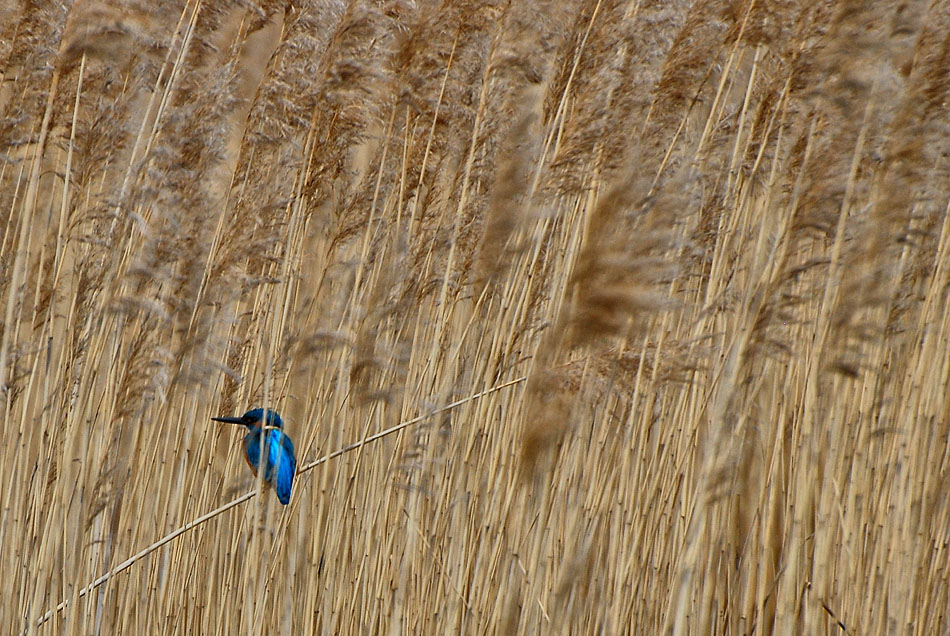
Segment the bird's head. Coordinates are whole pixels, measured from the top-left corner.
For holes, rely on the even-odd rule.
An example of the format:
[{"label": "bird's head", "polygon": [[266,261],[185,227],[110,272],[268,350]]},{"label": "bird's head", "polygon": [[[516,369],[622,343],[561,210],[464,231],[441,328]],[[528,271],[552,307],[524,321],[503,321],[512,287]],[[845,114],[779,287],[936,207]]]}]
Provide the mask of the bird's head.
[{"label": "bird's head", "polygon": [[275,411],[268,409],[256,408],[246,412],[242,417],[212,417],[211,420],[222,422],[236,424],[245,426],[249,428],[262,427],[276,428],[278,429],[282,428],[283,423],[279,414]]}]

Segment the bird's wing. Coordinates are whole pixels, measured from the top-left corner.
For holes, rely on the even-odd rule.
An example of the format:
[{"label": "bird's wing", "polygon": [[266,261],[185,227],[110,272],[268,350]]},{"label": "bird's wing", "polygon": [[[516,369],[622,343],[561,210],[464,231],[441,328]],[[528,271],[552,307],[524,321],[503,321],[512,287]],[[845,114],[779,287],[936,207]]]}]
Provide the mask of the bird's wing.
[{"label": "bird's wing", "polygon": [[295,472],[296,466],[296,462],[294,445],[290,437],[282,432],[279,439],[282,450],[288,455]]},{"label": "bird's wing", "polygon": [[293,443],[287,435],[280,431],[273,431],[272,434],[276,434],[276,443],[271,445],[271,453],[274,457],[274,465],[276,469],[276,477],[274,481],[275,490],[281,503],[286,505],[290,499],[293,481],[296,470],[296,461]]}]

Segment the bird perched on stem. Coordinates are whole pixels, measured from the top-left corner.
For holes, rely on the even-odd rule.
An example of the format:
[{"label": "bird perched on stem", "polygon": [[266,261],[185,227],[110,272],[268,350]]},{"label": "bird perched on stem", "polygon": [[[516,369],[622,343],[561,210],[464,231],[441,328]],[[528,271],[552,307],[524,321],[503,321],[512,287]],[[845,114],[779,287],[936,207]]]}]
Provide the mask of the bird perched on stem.
[{"label": "bird perched on stem", "polygon": [[240,417],[213,417],[211,420],[240,425],[247,427],[248,431],[243,440],[246,461],[256,476],[258,472],[262,447],[264,448],[265,466],[263,481],[274,488],[281,504],[285,505],[289,503],[296,469],[296,461],[293,442],[282,430],[283,422],[278,413],[270,409],[254,408]]}]

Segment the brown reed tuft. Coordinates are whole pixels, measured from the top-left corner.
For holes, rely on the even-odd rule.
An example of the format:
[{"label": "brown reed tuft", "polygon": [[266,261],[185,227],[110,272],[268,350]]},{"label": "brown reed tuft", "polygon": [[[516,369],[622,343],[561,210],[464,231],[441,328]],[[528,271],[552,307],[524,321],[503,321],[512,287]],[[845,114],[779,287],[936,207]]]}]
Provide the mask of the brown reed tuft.
[{"label": "brown reed tuft", "polygon": [[[0,623],[16,633],[478,633],[931,634],[948,632],[945,482],[950,341],[946,156],[948,11],[943,2],[711,2],[338,0],[162,2],[86,0],[68,4],[37,0],[0,6],[0,404],[3,413]],[[247,493],[258,485],[241,460],[241,431],[208,420],[256,406],[277,408],[296,446],[299,472],[289,506]]]}]

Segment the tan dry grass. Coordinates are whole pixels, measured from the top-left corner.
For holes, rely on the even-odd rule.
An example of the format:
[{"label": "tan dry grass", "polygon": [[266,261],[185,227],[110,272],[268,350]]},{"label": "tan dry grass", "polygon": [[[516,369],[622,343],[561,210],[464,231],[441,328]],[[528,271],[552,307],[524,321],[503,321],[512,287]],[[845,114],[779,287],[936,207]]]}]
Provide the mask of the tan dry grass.
[{"label": "tan dry grass", "polygon": [[[950,6],[940,2],[449,2],[83,2],[21,3],[0,12],[0,394],[3,410],[0,626],[32,633],[514,633],[930,634],[950,632],[948,464],[950,355],[950,210],[946,158]],[[208,418],[266,404],[283,412],[303,463],[372,438],[299,476],[290,506],[243,494],[257,487],[240,460],[239,436]]]}]

